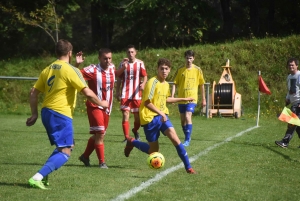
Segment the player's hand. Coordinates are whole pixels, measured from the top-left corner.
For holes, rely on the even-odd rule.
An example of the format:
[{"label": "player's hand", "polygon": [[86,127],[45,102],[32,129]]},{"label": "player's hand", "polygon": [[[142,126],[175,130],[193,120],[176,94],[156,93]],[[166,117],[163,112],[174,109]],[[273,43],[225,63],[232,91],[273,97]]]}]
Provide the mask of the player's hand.
[{"label": "player's hand", "polygon": [[123,58],[123,61],[121,62],[129,62],[129,59],[127,58]]},{"label": "player's hand", "polygon": [[205,107],[206,105],[206,100],[202,100],[202,107]]},{"label": "player's hand", "polygon": [[122,67],[123,67],[127,68],[129,65],[128,61],[129,63],[129,59],[128,58],[124,58],[122,62]]},{"label": "player's hand", "polygon": [[139,87],[140,91],[143,91],[145,87],[145,83],[143,82],[139,84],[141,85]]},{"label": "player's hand", "polygon": [[27,126],[31,126],[34,125],[38,117],[37,115],[33,115],[27,119],[26,124]]},{"label": "player's hand", "polygon": [[108,108],[109,107],[109,103],[105,100],[103,100],[102,99],[101,104],[100,106],[104,108]]},{"label": "player's hand", "polygon": [[84,62],[85,58],[84,56],[83,58],[83,52],[81,51],[77,53],[76,56],[76,64],[80,64]]},{"label": "player's hand", "polygon": [[130,61],[126,58],[124,58],[122,62],[122,67],[125,67],[126,70],[129,65],[128,61]]},{"label": "player's hand", "polygon": [[160,116],[162,116],[161,120],[162,122],[166,122],[168,119],[165,113],[164,113]]},{"label": "player's hand", "polygon": [[187,101],[191,102],[195,100],[196,99],[192,98],[188,97],[187,99],[186,97],[186,101]]}]

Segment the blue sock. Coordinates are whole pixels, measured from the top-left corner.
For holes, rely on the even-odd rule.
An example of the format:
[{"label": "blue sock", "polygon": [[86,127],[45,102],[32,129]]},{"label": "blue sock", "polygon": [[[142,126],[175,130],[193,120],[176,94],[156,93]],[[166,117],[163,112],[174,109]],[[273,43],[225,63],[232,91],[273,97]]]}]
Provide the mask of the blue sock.
[{"label": "blue sock", "polygon": [[55,149],[44,165],[38,172],[45,177],[46,176],[55,170],[56,170],[62,166],[68,161],[69,157],[70,156],[66,154],[58,151],[59,150]]},{"label": "blue sock", "polygon": [[175,146],[176,149],[179,156],[184,164],[186,170],[189,170],[187,169],[191,168],[191,166],[189,160],[188,155],[182,143],[181,143],[177,146]]},{"label": "blue sock", "polygon": [[135,147],[143,152],[147,154],[149,154],[148,152],[150,147],[148,143],[142,142],[137,140],[133,140],[132,143],[134,146]]},{"label": "blue sock", "polygon": [[192,124],[187,124],[186,127],[186,141],[191,141],[192,129]]}]

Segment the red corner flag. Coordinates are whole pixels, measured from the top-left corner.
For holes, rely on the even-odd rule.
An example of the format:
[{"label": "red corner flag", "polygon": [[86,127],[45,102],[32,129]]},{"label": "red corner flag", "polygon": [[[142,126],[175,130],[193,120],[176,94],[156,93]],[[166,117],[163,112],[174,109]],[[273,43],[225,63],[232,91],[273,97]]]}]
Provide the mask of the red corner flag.
[{"label": "red corner flag", "polygon": [[263,93],[265,93],[269,95],[271,94],[271,92],[267,86],[266,85],[261,76],[260,74],[258,79],[259,83],[259,91]]}]

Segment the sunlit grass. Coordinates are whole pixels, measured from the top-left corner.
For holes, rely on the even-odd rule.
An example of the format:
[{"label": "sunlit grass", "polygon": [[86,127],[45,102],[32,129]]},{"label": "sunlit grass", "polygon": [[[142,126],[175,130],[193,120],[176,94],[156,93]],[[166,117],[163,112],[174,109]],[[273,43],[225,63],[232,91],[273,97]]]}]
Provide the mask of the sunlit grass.
[{"label": "sunlit grass", "polygon": [[[215,117],[210,119],[200,116],[193,116],[194,125],[191,145],[186,148],[190,157],[203,153],[192,165],[198,173],[197,175],[188,175],[183,168],[171,173],[155,183],[133,195],[129,200],[147,201],[152,200],[247,200],[298,200],[300,193],[296,187],[300,181],[299,170],[299,141],[296,137],[292,140],[288,149],[282,149],[274,144],[275,140],[281,139],[286,128],[286,124],[277,120],[275,116],[261,117],[259,127],[255,129],[218,146],[214,145],[219,144],[243,131],[256,125],[255,115],[246,115],[241,119]],[[85,200],[110,200],[139,186],[151,179],[158,173],[181,163],[175,149],[164,135],[160,137],[160,152],[166,157],[166,163],[164,169],[156,171],[149,168],[146,163],[147,155],[134,148],[129,158],[124,157],[123,150],[125,144],[121,142],[123,138],[121,123],[121,114],[115,112],[111,119],[105,139],[105,155],[109,170],[98,169],[95,152],[91,156],[91,168],[86,168],[77,159],[84,150],[89,136],[88,131],[88,121],[86,115],[77,115],[74,119],[75,141],[75,148],[67,164],[50,175],[50,191],[45,191],[29,188],[27,184],[28,179],[41,167],[53,149],[49,143],[40,119],[31,127],[25,127],[26,115],[0,115],[1,126],[0,133],[1,146],[0,165],[1,172],[0,177],[0,200],[12,201],[27,200],[58,200],[62,199],[78,201]],[[170,117],[180,138],[184,139],[180,126],[178,115],[174,112]],[[140,129],[142,140],[145,140],[142,129]]]}]

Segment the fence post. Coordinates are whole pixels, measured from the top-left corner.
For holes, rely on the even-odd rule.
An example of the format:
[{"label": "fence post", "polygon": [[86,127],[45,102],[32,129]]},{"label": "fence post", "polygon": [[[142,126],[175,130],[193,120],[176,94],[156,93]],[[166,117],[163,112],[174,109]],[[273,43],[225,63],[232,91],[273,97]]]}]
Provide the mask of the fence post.
[{"label": "fence post", "polygon": [[208,113],[209,107],[209,101],[210,103],[209,96],[209,89],[210,83],[205,83],[204,86],[205,84],[206,98],[206,118],[209,118],[209,111]]}]

